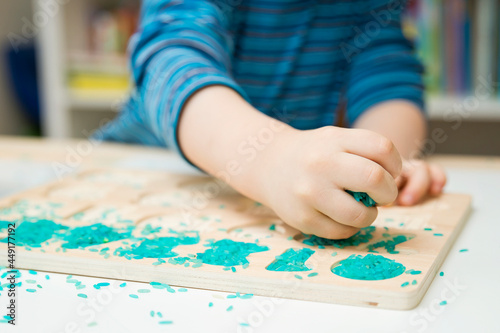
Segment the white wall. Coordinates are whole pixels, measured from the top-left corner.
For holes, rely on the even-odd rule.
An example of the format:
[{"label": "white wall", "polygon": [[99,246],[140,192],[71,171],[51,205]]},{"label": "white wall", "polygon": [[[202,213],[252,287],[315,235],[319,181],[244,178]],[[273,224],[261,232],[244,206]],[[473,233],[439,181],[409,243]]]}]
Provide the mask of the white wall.
[{"label": "white wall", "polygon": [[32,5],[30,0],[0,0],[0,48],[1,52],[0,67],[0,134],[15,135],[26,134],[28,123],[20,106],[14,96],[11,88],[9,85],[9,81],[5,57],[5,49],[9,41],[7,37],[10,32],[12,32],[20,35],[23,24],[22,18],[25,17],[31,20],[32,12]]}]

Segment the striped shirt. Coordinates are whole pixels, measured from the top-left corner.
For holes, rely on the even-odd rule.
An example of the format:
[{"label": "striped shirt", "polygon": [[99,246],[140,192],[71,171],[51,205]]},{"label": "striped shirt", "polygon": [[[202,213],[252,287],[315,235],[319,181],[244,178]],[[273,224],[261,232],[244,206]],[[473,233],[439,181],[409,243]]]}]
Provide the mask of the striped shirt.
[{"label": "striped shirt", "polygon": [[344,122],[350,125],[366,110],[377,103],[393,99],[405,99],[423,108],[422,66],[413,53],[413,46],[404,36],[401,29],[401,14],[405,0],[150,0],[143,0],[140,25],[130,42],[129,49],[135,89],[119,116],[103,130],[103,139],[170,147],[180,152],[177,140],[177,124],[183,105],[190,96],[202,87],[215,84],[228,86],[236,91],[261,112],[283,121],[298,129],[311,129],[334,124],[338,121],[338,110],[345,109]]}]

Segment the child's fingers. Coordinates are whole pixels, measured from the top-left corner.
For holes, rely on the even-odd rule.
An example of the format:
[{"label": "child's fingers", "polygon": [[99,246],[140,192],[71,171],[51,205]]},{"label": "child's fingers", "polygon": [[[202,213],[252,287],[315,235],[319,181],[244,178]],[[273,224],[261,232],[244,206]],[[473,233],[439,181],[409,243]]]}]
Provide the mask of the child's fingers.
[{"label": "child's fingers", "polygon": [[430,173],[428,167],[426,163],[419,163],[411,172],[408,176],[407,182],[400,195],[398,199],[398,203],[402,205],[412,205],[418,203],[427,193],[430,187],[431,183],[431,178]]},{"label": "child's fingers", "polygon": [[430,194],[433,195],[437,195],[441,193],[447,181],[446,174],[440,166],[433,164],[428,165],[431,179]]},{"label": "child's fingers", "polygon": [[313,198],[312,204],[315,209],[337,222],[346,225],[352,226],[358,228],[362,228],[371,225],[376,218],[378,212],[375,207],[367,207],[363,204],[357,201],[350,195],[343,190],[335,189],[326,189],[322,191],[319,191]]},{"label": "child's fingers", "polygon": [[301,221],[302,225],[303,226],[299,229],[303,232],[307,234],[313,234],[320,237],[331,239],[344,239],[350,237],[360,230],[354,227],[341,224],[318,212],[315,212],[311,217]]},{"label": "child's fingers", "polygon": [[340,166],[333,169],[337,171],[336,184],[343,189],[347,189],[356,192],[365,192],[376,202],[381,205],[392,203],[396,199],[398,191],[394,178],[383,168],[378,164],[368,159],[356,155],[344,153],[337,156],[335,162]]},{"label": "child's fingers", "polygon": [[401,156],[392,142],[385,137],[372,131],[356,129],[357,130],[346,130],[348,137],[344,140],[341,141],[342,148],[347,152],[367,158],[379,164],[395,178],[400,175],[402,168],[402,163]]},{"label": "child's fingers", "polygon": [[403,188],[406,183],[406,176],[404,172],[402,174],[395,179],[396,184],[398,188],[399,189]]}]

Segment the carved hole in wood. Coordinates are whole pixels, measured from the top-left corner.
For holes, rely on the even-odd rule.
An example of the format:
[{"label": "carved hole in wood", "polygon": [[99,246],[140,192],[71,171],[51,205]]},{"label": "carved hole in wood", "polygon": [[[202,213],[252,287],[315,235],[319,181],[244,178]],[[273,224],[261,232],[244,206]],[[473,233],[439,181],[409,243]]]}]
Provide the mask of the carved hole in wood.
[{"label": "carved hole in wood", "polygon": [[215,198],[219,196],[235,195],[239,195],[232,187],[220,180],[215,178],[207,177],[198,177],[184,180],[177,183],[177,187],[180,188],[191,191],[196,191],[201,193],[208,198]]},{"label": "carved hole in wood", "polygon": [[120,185],[129,186],[135,188],[140,188],[144,186],[158,178],[158,177],[149,176],[135,173],[132,171],[118,171],[94,170],[90,170],[85,172],[78,175],[76,179],[87,182],[92,183],[104,183]]},{"label": "carved hole in wood", "polygon": [[214,227],[215,223],[212,221],[208,221],[204,220],[197,216],[192,217],[190,220],[186,220],[181,214],[173,214],[169,215],[161,214],[151,214],[137,220],[135,224],[138,232],[142,232],[142,225],[147,226],[145,225],[150,224],[153,228],[158,227],[162,227],[162,233],[166,232],[170,229],[177,231],[186,231],[195,230],[202,234],[202,233],[211,231],[216,228]]},{"label": "carved hole in wood", "polygon": [[107,197],[109,193],[113,190],[114,186],[110,186],[93,184],[80,184],[70,184],[56,185],[48,188],[45,194],[48,197],[54,198],[59,198],[79,200],[94,200],[103,199]]},{"label": "carved hole in wood", "polygon": [[[241,238],[247,238],[251,239],[258,238],[269,238],[273,237],[275,233],[282,235],[286,233],[286,229],[283,225],[283,221],[278,220],[260,219],[252,222],[241,224],[243,225],[237,225],[232,227],[227,230],[227,233],[234,237]],[[273,230],[270,229],[273,224],[276,228]]]},{"label": "carved hole in wood", "polygon": [[294,236],[293,235],[293,239],[300,242],[301,241],[304,239],[305,239],[305,235],[304,234],[300,232],[301,233],[299,233]]},{"label": "carved hole in wood", "polygon": [[196,204],[196,198],[191,192],[182,190],[174,190],[172,191],[157,191],[147,192],[143,193],[137,197],[136,203],[141,205],[150,206],[152,205],[157,206],[172,207],[184,205],[193,206]]}]

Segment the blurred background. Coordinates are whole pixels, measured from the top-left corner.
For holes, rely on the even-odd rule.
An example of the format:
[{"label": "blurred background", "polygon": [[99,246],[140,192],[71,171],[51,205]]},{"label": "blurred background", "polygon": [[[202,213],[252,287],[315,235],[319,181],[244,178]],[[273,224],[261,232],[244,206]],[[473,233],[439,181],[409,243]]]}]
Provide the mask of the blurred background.
[{"label": "blurred background", "polygon": [[[9,0],[0,2],[0,135],[40,135],[57,138],[76,137],[87,137],[105,121],[115,117],[126,98],[130,85],[126,54],[127,42],[137,26],[140,0]],[[412,0],[405,13],[404,30],[407,37],[415,41],[418,54],[426,66],[427,101],[431,136],[434,130],[443,130],[448,138],[443,143],[430,140],[424,150],[434,153],[500,155],[500,88],[497,83],[500,79],[500,0]]]}]

